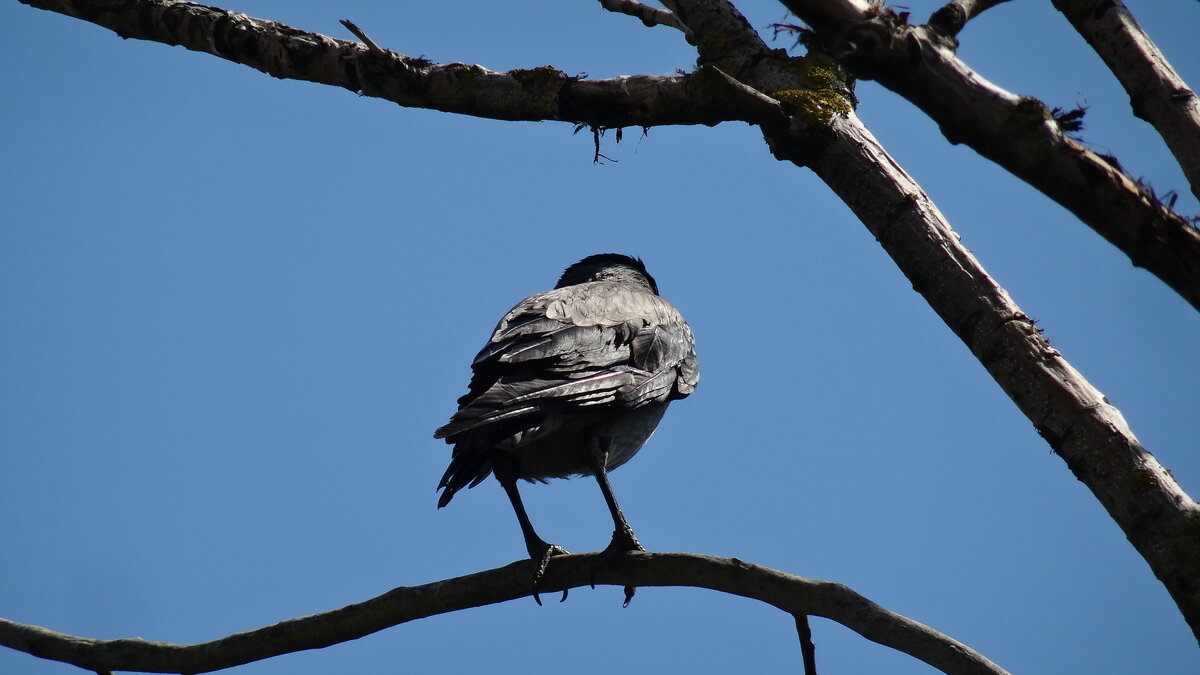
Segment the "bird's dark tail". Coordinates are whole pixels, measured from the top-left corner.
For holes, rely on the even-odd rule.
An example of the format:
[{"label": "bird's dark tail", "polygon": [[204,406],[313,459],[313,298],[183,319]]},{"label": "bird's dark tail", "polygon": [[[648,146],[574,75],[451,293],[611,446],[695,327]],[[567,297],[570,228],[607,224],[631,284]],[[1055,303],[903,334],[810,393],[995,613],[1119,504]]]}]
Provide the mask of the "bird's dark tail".
[{"label": "bird's dark tail", "polygon": [[439,482],[438,489],[442,491],[438,501],[438,509],[447,505],[458,491],[464,488],[471,488],[483,481],[492,473],[493,467],[490,449],[486,446],[481,447],[479,443],[469,438],[446,439],[455,444],[450,465]]}]

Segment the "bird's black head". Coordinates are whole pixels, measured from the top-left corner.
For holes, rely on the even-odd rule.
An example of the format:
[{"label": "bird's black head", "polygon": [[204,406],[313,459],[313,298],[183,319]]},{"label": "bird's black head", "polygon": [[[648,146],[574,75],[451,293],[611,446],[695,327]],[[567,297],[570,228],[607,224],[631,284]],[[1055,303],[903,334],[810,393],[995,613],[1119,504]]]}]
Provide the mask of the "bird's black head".
[{"label": "bird's black head", "polygon": [[555,287],[559,288],[592,281],[617,281],[637,284],[644,286],[657,295],[658,289],[656,282],[640,259],[616,253],[603,253],[589,256],[566,268]]}]

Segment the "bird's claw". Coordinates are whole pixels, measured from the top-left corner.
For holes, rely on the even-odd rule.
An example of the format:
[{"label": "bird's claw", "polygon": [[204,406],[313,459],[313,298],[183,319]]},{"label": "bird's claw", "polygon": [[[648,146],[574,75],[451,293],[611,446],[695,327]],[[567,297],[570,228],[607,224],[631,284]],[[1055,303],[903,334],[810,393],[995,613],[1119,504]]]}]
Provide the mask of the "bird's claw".
[{"label": "bird's claw", "polygon": [[[630,552],[641,552],[645,551],[630,528],[620,528],[614,531],[613,537],[609,544],[598,556],[592,567],[590,586],[595,589],[595,579],[597,570],[607,566],[623,554]],[[633,586],[624,586],[625,598],[621,607],[628,607],[633,598],[637,588]]]},{"label": "bird's claw", "polygon": [[[558,545],[546,545],[539,555],[530,556],[535,566],[532,581],[533,597],[536,603],[541,607],[542,605],[538,589],[544,576],[551,558],[558,555],[567,555],[570,553]],[[568,589],[563,589],[560,602],[564,602],[567,598],[568,593]]]}]

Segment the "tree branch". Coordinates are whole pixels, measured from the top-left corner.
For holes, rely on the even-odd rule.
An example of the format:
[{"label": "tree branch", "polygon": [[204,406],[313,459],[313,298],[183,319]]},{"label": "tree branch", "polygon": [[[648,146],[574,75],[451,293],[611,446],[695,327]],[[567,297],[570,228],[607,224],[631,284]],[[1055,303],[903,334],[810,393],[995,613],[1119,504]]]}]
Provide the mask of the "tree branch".
[{"label": "tree branch", "polygon": [[812,640],[811,629],[809,623],[809,619],[807,615],[797,614],[794,617],[797,633],[801,648],[803,669],[805,675],[816,675],[815,646]]},{"label": "tree branch", "polygon": [[[0,618],[0,644],[43,658],[69,663],[90,670],[202,673],[303,650],[321,648],[354,639],[416,619],[530,596],[528,560],[483,572],[412,587],[400,587],[361,603],[193,645],[180,645],[133,638],[105,640],[78,637]],[[799,577],[734,559],[683,553],[629,553],[611,566],[594,570],[597,553],[555,557],[545,579],[546,591],[589,586],[594,575],[598,583],[622,586],[694,586],[733,594],[767,603],[793,615],[817,615],[836,621],[871,640],[909,654],[952,675],[1003,675],[1007,672],[968,647],[932,629],[875,604],[844,585]]]},{"label": "tree branch", "polygon": [[608,11],[632,16],[641,20],[644,25],[651,27],[658,25],[673,27],[687,34],[691,33],[670,11],[651,7],[634,0],[599,0],[602,7]]},{"label": "tree branch", "polygon": [[[839,26],[843,33],[818,35],[816,40],[859,77],[874,79],[908,99],[937,122],[951,143],[965,143],[1056,201],[1129,256],[1133,264],[1154,274],[1195,307],[1200,310],[1200,232],[1157,199],[1150,189],[1129,177],[1113,159],[1090,151],[1064,133],[1046,106],[1032,97],[1019,97],[990,83],[959,60],[938,32],[928,27],[905,25],[886,13],[863,23]],[[807,22],[808,0],[783,0],[783,4]]]},{"label": "tree branch", "polygon": [[691,32],[698,54],[700,63],[717,63],[736,70],[741,64],[730,63],[731,59],[745,59],[749,55],[764,53],[768,48],[748,21],[733,4],[725,0],[664,0],[663,4],[670,8],[677,17]]},{"label": "tree branch", "polygon": [[1200,100],[1181,78],[1120,0],[1078,1],[1054,0],[1053,4],[1065,15],[1080,34],[1095,50],[1128,92],[1133,113],[1153,126],[1160,134],[1187,176],[1193,194],[1200,198]]},{"label": "tree branch", "polygon": [[[1200,639],[1200,507],[1138,441],[1117,409],[1054,349],[1034,324],[970,254],[926,194],[884,150],[846,105],[842,113],[835,103],[840,91],[816,54],[788,61],[760,51],[733,61],[754,65],[731,73],[747,86],[779,96],[802,89],[826,104],[824,111],[793,105],[790,125],[761,126],[775,156],[812,169],[850,206],[933,309],[962,340],[1076,476],[1091,489],[1173,597],[1196,636]],[[987,83],[922,35],[916,63],[898,68],[921,70],[925,50],[934,50],[932,73],[914,75],[916,91],[930,107],[968,111],[991,106],[1016,117],[975,132],[988,147],[1003,146],[1016,136],[1016,149],[1052,166],[1065,164],[1075,172],[1055,189],[1075,189],[1119,212],[1110,215],[1088,205],[1086,213],[1121,231],[1123,218],[1151,217],[1150,227],[1173,243],[1137,242],[1140,248],[1153,251],[1168,271],[1177,271],[1184,290],[1200,303],[1200,278],[1200,247],[1194,230],[1108,162],[1064,136],[1039,102],[1016,97]],[[1050,178],[1011,151],[1004,157],[1017,161],[1037,179]],[[971,131],[974,113],[966,112],[955,122]],[[908,27],[888,24],[886,15],[875,21],[888,30]],[[813,74],[823,71],[821,89],[812,88]],[[945,88],[930,87],[926,80],[945,83]],[[1144,231],[1135,229],[1124,234],[1132,238]],[[1077,195],[1069,203],[1083,208]],[[1101,176],[1088,173],[1103,168]]]},{"label": "tree branch", "polygon": [[234,12],[176,0],[20,0],[25,4],[75,17],[109,28],[122,37],[155,41],[213,55],[248,66],[278,78],[305,80],[335,86],[412,107],[504,120],[554,120],[586,125],[595,128],[698,124],[711,125],[727,121],[759,122],[760,106],[748,112],[721,94],[727,89],[708,72],[677,76],[642,75],[599,80],[577,79],[549,66],[500,72],[461,63],[439,64],[346,40],[341,40]]},{"label": "tree branch", "polygon": [[967,22],[982,12],[1009,0],[954,0],[935,11],[931,16],[928,23],[948,36],[956,36],[963,28]]},{"label": "tree branch", "polygon": [[1053,348],[1041,332],[961,243],[949,224],[921,188],[899,167],[854,115],[835,118],[821,140],[814,140],[812,130],[767,136],[775,156],[809,166],[847,203],[941,318],[955,332],[1071,470],[1096,496],[1171,594],[1194,633],[1200,640],[1200,507],[1134,435],[1118,410]]}]

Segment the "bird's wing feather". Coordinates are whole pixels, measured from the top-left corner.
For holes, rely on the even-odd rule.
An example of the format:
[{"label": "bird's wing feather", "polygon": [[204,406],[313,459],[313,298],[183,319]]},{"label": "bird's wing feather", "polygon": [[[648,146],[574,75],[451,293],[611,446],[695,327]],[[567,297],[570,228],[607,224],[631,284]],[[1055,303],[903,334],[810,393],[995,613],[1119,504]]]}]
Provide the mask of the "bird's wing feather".
[{"label": "bird's wing feather", "polygon": [[673,305],[652,293],[609,282],[591,282],[548,291],[524,299],[501,319],[487,345],[479,352],[472,365],[474,372],[469,392],[459,400],[460,410],[434,435],[445,438],[514,418],[607,405],[632,408],[654,401],[686,397],[694,389],[696,377],[694,342],[690,329]]}]

